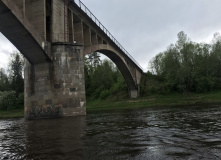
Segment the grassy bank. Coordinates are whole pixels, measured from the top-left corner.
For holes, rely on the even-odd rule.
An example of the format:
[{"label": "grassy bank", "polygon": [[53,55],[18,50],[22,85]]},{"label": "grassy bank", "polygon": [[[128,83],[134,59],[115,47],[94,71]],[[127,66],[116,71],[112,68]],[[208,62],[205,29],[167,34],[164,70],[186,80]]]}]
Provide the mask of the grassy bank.
[{"label": "grassy bank", "polygon": [[14,110],[6,110],[4,111],[0,110],[0,118],[10,118],[23,117],[24,115],[24,109],[16,109]]},{"label": "grassy bank", "polygon": [[[145,97],[137,98],[138,99],[123,98],[109,97],[108,99],[104,100],[87,100],[87,111],[88,113],[98,111],[110,110],[129,109],[135,109],[149,107],[154,107],[163,106],[167,107],[172,106],[185,106],[183,107],[190,105],[211,104],[221,104],[221,91],[216,91],[218,92],[198,93],[173,93],[165,95],[153,95]],[[24,116],[24,112],[23,108],[18,110],[17,110],[0,111],[0,118],[5,118],[22,117]]]},{"label": "grassy bank", "polygon": [[221,104],[221,91],[216,91],[218,92],[198,93],[184,93],[186,94],[180,93],[172,93],[165,95],[152,95],[147,97],[143,97],[135,99],[127,99],[111,101],[112,100],[100,100],[92,101],[88,100],[87,103],[87,111],[90,112],[101,110],[105,110],[126,109],[132,109],[149,107],[166,106],[164,107],[173,106],[185,106],[189,105],[210,104]]}]

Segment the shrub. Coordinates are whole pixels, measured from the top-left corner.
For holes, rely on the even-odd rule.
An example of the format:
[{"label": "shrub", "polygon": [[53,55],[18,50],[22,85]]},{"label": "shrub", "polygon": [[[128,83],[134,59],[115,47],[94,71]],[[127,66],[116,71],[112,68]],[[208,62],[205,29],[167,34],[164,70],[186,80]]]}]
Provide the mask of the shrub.
[{"label": "shrub", "polygon": [[109,97],[109,91],[107,90],[105,90],[100,93],[100,98],[103,99],[107,97],[108,95]]},{"label": "shrub", "polygon": [[3,110],[7,110],[16,108],[16,100],[17,100],[16,96],[16,92],[14,91],[3,91],[5,92],[0,92],[0,109]]},{"label": "shrub", "polygon": [[24,106],[24,93],[20,93],[17,98],[17,103],[16,108],[20,108]]}]

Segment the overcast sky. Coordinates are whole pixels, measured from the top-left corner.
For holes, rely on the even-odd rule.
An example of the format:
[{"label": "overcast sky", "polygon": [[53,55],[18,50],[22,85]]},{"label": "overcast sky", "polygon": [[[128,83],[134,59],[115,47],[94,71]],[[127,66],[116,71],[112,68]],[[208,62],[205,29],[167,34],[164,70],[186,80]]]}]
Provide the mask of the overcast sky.
[{"label": "overcast sky", "polygon": [[[144,69],[145,71],[147,70],[149,61],[158,53],[165,50],[171,43],[175,43],[177,39],[177,32],[184,31],[192,41],[199,42],[205,42],[209,43],[212,39],[214,32],[221,32],[221,0],[81,0],[122,45],[137,61]],[[4,67],[7,62],[9,53],[16,49],[0,33],[0,67]]]}]

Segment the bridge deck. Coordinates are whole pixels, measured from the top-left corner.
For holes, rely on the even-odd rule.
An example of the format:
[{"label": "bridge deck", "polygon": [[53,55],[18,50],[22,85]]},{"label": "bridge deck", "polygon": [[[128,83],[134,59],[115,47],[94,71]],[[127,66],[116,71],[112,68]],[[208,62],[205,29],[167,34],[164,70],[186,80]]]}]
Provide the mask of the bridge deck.
[{"label": "bridge deck", "polygon": [[21,11],[16,7],[18,6],[12,4],[13,2],[8,3],[10,2],[4,0],[0,0],[0,30],[5,37],[11,41],[16,48],[28,59],[31,64],[37,64],[46,62],[50,60],[46,53],[45,52],[42,47],[42,43],[44,42],[38,35],[33,27],[23,15]]}]

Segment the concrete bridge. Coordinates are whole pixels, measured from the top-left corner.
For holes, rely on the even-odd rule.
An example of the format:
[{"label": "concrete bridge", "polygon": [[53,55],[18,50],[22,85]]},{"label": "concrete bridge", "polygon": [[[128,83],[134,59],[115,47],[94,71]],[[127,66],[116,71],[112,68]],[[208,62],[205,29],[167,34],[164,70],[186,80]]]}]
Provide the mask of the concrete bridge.
[{"label": "concrete bridge", "polygon": [[25,117],[28,119],[35,118],[58,117],[80,115],[86,115],[86,109],[85,85],[84,74],[84,56],[92,52],[99,52],[107,56],[114,62],[121,72],[127,83],[130,97],[135,98],[139,96],[139,85],[142,73],[142,69],[139,65],[111,34],[89,10],[80,0],[0,0],[0,30],[17,48],[24,56],[27,59],[25,63]]}]

